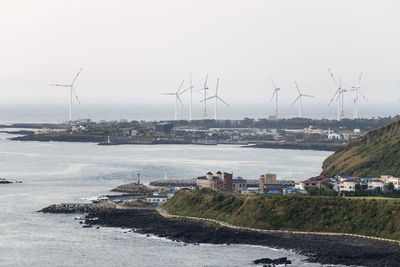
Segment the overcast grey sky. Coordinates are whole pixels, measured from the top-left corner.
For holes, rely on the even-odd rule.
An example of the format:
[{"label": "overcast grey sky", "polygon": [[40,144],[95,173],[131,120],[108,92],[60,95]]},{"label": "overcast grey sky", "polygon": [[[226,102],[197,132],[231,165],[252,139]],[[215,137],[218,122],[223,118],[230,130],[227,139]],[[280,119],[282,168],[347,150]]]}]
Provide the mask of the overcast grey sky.
[{"label": "overcast grey sky", "polygon": [[210,89],[214,90],[216,78],[220,77],[221,96],[230,103],[258,103],[267,102],[273,93],[270,77],[282,88],[281,97],[283,102],[292,102],[296,94],[293,82],[297,80],[305,93],[317,95],[309,102],[326,105],[336,89],[327,70],[328,66],[347,85],[355,84],[360,72],[364,72],[364,93],[372,103],[395,103],[400,96],[400,87],[396,82],[400,77],[400,1],[338,0],[333,1],[313,0],[251,0],[247,1],[215,0],[190,1],[186,0],[107,1],[97,0],[25,0],[0,0],[0,102],[22,102],[30,101],[39,103],[65,101],[66,90],[47,86],[52,82],[69,82],[82,65],[84,69],[75,87],[83,103],[99,101],[123,102],[130,101],[143,103],[152,101],[171,103],[172,99],[161,96],[161,92],[175,90],[183,79],[188,80],[190,70],[193,74],[194,85],[198,87],[203,84],[206,73],[209,73]]}]

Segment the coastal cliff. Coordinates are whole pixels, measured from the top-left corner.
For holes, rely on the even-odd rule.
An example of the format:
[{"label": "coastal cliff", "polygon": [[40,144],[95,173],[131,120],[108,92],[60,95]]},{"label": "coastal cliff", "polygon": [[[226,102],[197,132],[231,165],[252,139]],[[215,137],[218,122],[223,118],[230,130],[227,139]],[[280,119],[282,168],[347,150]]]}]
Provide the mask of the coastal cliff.
[{"label": "coastal cliff", "polygon": [[370,131],[348,144],[342,147],[336,152],[327,158],[323,163],[321,177],[327,177],[343,174],[354,176],[374,176],[387,175],[400,176],[400,120],[397,120],[377,129]]}]

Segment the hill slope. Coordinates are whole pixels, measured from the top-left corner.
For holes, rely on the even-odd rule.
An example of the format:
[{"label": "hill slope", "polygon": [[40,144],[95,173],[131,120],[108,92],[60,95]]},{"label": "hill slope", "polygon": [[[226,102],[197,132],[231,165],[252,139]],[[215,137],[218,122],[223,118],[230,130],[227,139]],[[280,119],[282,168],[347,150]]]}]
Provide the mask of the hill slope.
[{"label": "hill slope", "polygon": [[219,193],[206,190],[196,191],[180,190],[163,207],[172,214],[218,219],[235,225],[263,229],[283,229],[309,231],[350,233],[390,238],[400,240],[400,200],[380,200],[350,199],[335,197],[284,196],[248,195],[250,194],[238,195]]},{"label": "hill slope", "polygon": [[322,167],[323,169],[321,176],[328,177],[335,175],[343,174],[361,176],[374,176],[387,175],[400,176],[400,120],[397,120],[382,127],[368,132],[340,149],[325,160]]}]

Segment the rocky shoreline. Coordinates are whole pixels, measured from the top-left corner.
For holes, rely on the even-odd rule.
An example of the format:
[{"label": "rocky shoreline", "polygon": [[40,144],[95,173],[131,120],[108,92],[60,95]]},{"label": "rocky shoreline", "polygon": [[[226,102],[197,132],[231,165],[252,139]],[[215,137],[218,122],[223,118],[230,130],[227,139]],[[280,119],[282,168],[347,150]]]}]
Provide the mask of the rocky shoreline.
[{"label": "rocky shoreline", "polygon": [[[332,236],[286,233],[262,233],[233,229],[203,222],[180,219],[168,219],[163,217],[153,208],[136,208],[126,209],[108,208],[104,209],[96,207],[97,208],[76,209],[75,212],[80,213],[89,212],[85,217],[85,226],[117,227],[134,229],[135,232],[146,235],[151,234],[177,241],[194,244],[200,243],[223,244],[238,244],[259,245],[283,249],[293,250],[309,257],[308,261],[324,264],[335,264],[365,266],[400,266],[400,249],[398,245],[380,241],[344,236]],[[58,213],[62,212],[62,206],[53,206],[41,210],[43,212]],[[67,209],[68,214],[75,211]]]}]

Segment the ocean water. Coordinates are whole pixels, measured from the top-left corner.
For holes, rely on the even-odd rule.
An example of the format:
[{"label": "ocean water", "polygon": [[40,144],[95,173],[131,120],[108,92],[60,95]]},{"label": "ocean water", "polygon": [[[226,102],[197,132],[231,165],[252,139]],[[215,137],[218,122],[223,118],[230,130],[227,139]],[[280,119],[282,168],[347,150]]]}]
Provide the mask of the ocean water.
[{"label": "ocean water", "polygon": [[[174,119],[174,107],[172,102],[171,105],[155,103],[143,103],[139,102],[114,104],[116,103],[83,103],[80,105],[74,103],[73,110],[73,119],[85,118],[89,118],[94,121],[105,120],[118,120],[122,119],[133,120],[149,120],[154,121]],[[22,104],[0,103],[0,124],[20,122],[33,122],[56,123],[64,122],[69,120],[69,104]],[[271,103],[246,105],[233,103],[229,109],[223,106],[218,108],[218,119],[230,119],[235,120],[247,118],[266,118],[274,113],[274,107]],[[362,118],[394,116],[400,113],[397,105],[385,105],[376,105],[360,106],[359,115]],[[336,119],[336,108],[328,107],[325,103],[304,108],[303,112],[303,116],[307,118],[318,119],[324,118],[331,119]],[[197,104],[193,108],[193,119],[214,119],[214,107],[210,104],[208,108],[208,117],[203,116],[203,107]],[[288,105],[281,105],[279,112],[281,118],[290,118],[297,117],[298,112],[296,107],[292,108]],[[178,119],[189,119],[189,108],[187,103],[184,108],[178,107]],[[345,118],[351,118],[353,117],[352,107],[345,110]]]},{"label": "ocean water", "polygon": [[262,173],[271,172],[277,173],[278,177],[299,180],[318,174],[323,160],[331,152],[242,148],[238,146],[159,145],[155,146],[100,146],[88,143],[39,142],[23,142],[6,140],[10,135],[0,133],[0,177],[6,178],[12,181],[21,180],[21,184],[0,185],[0,266],[252,266],[251,261],[262,257],[276,258],[285,256],[294,261],[293,266],[320,266],[304,262],[305,257],[290,251],[255,246],[235,245],[212,245],[206,244],[185,246],[181,243],[154,237],[148,237],[117,228],[83,228],[75,218],[82,215],[46,214],[34,212],[53,203],[68,202],[83,202],[96,195],[108,194],[109,190],[120,184],[135,181],[139,171],[145,182],[164,177],[165,170],[169,178],[192,178],[210,171],[233,171],[235,176],[239,175],[246,178],[255,179]]}]

